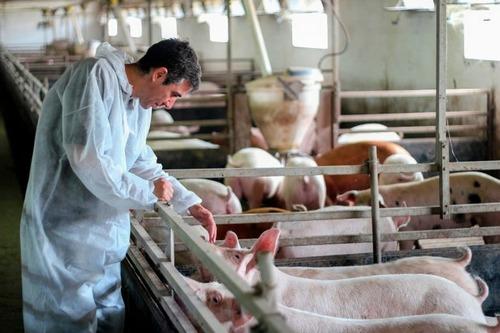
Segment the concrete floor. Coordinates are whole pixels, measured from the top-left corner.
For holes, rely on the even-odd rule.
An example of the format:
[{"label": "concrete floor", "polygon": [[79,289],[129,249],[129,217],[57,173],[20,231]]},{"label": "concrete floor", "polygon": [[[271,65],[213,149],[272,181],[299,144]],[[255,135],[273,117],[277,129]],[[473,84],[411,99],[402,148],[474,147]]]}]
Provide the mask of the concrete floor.
[{"label": "concrete floor", "polygon": [[22,323],[21,273],[20,264],[19,233],[19,226],[23,200],[20,188],[17,182],[14,171],[14,165],[10,153],[3,120],[0,115],[0,217],[0,265],[1,269],[0,278],[0,314],[1,332],[23,332]]}]

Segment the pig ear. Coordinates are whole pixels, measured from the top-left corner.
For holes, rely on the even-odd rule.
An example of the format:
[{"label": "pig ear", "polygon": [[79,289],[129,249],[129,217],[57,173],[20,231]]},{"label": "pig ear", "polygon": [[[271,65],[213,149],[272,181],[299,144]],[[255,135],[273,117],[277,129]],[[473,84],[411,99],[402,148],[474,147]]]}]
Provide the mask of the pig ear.
[{"label": "pig ear", "polygon": [[189,285],[192,290],[196,292],[202,288],[202,283],[199,282],[194,280],[187,277],[184,277],[185,282]]},{"label": "pig ear", "polygon": [[241,249],[239,242],[239,240],[237,234],[232,231],[227,231],[224,241],[222,245],[224,247],[234,249]]},{"label": "pig ear", "polygon": [[356,191],[350,191],[346,192],[337,196],[336,199],[336,203],[342,205],[350,206],[354,206],[356,202]]},{"label": "pig ear", "polygon": [[276,254],[278,247],[278,243],[280,232],[280,230],[276,228],[272,228],[262,233],[252,248],[251,251],[253,255],[252,259],[249,262],[246,269],[247,274],[251,269],[255,267],[257,263],[257,257],[259,253],[271,252],[273,256]]}]

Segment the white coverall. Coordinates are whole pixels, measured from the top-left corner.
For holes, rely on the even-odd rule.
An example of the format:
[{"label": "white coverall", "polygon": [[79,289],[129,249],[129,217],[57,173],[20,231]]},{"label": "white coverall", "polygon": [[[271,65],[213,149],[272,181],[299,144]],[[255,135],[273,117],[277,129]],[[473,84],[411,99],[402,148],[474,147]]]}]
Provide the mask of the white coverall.
[{"label": "white coverall", "polygon": [[137,99],[131,99],[132,88],[125,73],[126,55],[105,43],[98,50],[96,57],[79,62],[66,71],[50,90],[44,101],[37,129],[31,169],[21,222],[21,243],[24,328],[28,332],[120,332],[123,328],[124,306],[121,294],[120,263],[128,250],[130,231],[129,209],[152,209],[157,199],[153,194],[154,186],[153,181],[163,176],[173,183],[174,197],[171,202],[178,213],[185,213],[190,206],[201,202],[200,198],[183,187],[178,181],[164,173],[153,152],[145,143],[151,119],[151,109],[142,108]]}]

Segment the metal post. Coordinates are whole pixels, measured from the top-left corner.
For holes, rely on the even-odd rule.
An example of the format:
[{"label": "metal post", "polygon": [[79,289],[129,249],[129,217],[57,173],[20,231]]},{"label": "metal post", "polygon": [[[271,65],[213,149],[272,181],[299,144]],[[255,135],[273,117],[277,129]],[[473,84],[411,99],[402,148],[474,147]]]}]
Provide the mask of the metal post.
[{"label": "metal post", "polygon": [[150,47],[153,43],[153,37],[152,32],[153,28],[152,19],[152,2],[153,1],[149,0],[147,2],[147,15],[148,33],[148,44]]},{"label": "metal post", "polygon": [[253,0],[243,0],[243,4],[245,9],[246,15],[250,23],[254,37],[258,53],[259,59],[259,63],[261,70],[262,76],[267,76],[272,74],[271,64],[269,58],[265,44],[262,32],[258,19],[256,10],[254,5]]},{"label": "metal post", "polygon": [[[338,134],[339,127],[339,123],[341,111],[341,99],[340,92],[341,88],[340,77],[339,68],[340,70],[339,60],[339,56],[333,56],[332,63],[333,87],[332,99],[331,120],[331,147],[333,148],[336,146]],[[340,29],[338,22],[335,17],[332,13],[332,52],[335,52],[340,49],[339,33]],[[334,0],[331,4],[333,11],[339,15],[339,11],[340,7],[339,4],[339,0]]]},{"label": "metal post", "polygon": [[235,126],[233,98],[232,85],[232,35],[231,12],[231,0],[226,0],[227,19],[228,29],[227,56],[226,62],[227,64],[226,89],[226,116],[228,120],[229,148],[229,153],[234,153],[236,149],[235,147],[234,126]]},{"label": "metal post", "polygon": [[449,206],[450,202],[449,187],[449,157],[448,142],[446,136],[446,110],[447,98],[446,94],[447,78],[447,30],[446,11],[447,7],[446,0],[435,0],[436,14],[436,33],[437,31],[436,46],[437,55],[436,62],[437,66],[436,71],[436,83],[437,87],[436,92],[436,133],[435,162],[438,167],[440,183],[439,193],[440,201],[440,215],[443,220],[449,218]]},{"label": "metal post", "polygon": [[371,212],[372,218],[373,262],[376,263],[380,263],[382,258],[381,251],[380,240],[379,217],[379,200],[378,177],[378,167],[377,146],[371,146],[369,152],[369,167],[371,186]]}]

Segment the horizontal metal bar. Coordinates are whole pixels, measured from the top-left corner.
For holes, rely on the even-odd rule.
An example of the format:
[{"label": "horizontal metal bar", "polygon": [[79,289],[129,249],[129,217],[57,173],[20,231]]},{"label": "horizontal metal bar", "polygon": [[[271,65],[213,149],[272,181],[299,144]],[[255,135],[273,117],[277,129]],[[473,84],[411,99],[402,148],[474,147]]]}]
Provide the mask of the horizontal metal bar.
[{"label": "horizontal metal bar", "polygon": [[[372,91],[342,91],[340,94],[341,98],[349,99],[370,98],[389,98],[412,97],[436,97],[436,89],[424,89],[422,90],[394,90]],[[486,89],[446,89],[446,96],[468,96],[475,95],[488,94],[490,90]]]},{"label": "horizontal metal bar", "polygon": [[[214,253],[214,248],[200,238],[193,237],[188,226],[179,215],[174,212],[173,209],[162,204],[156,204],[159,215],[168,222],[178,238],[179,238],[187,245],[200,261],[204,263],[206,268],[215,275],[217,279],[225,285],[234,295],[242,306],[256,317],[260,321],[264,322],[269,332],[292,332],[291,328],[286,324],[283,318],[279,317],[267,317],[273,312],[267,300],[262,296],[255,295],[253,289],[243,280],[236,273],[223,259]],[[162,268],[166,265],[162,263]]]},{"label": "horizontal metal bar", "polygon": [[225,94],[210,94],[202,95],[204,94],[201,94],[197,95],[193,95],[185,97],[179,98],[176,103],[191,103],[210,102],[225,102],[227,98]]},{"label": "horizontal metal bar", "polygon": [[151,124],[151,128],[157,129],[158,128],[164,128],[162,127],[168,128],[180,126],[198,126],[202,127],[207,126],[219,126],[217,125],[223,126],[228,124],[228,123],[227,119],[204,119],[202,120],[190,120],[174,121],[174,123],[160,123],[152,122]]},{"label": "horizontal metal bar", "polygon": [[[408,112],[404,113],[395,113],[373,114],[357,114],[341,115],[338,122],[353,122],[388,121],[415,120],[435,119],[436,117],[435,112]],[[487,111],[447,111],[446,116],[448,118],[482,117],[487,117]]]},{"label": "horizontal metal bar", "polygon": [[[377,129],[355,130],[343,128],[338,130],[340,134],[349,133],[378,133],[391,132],[414,133],[435,133],[435,126],[400,126],[398,127],[389,127],[386,129]],[[486,124],[471,124],[469,125],[451,125],[447,126],[447,130],[451,132],[473,131],[482,130],[486,128]],[[485,134],[480,132],[477,134]]]},{"label": "horizontal metal bar", "polygon": [[203,134],[183,135],[175,137],[167,137],[163,138],[157,137],[148,137],[147,140],[150,141],[169,141],[174,140],[195,139],[205,140],[218,139],[226,139],[229,137],[228,134],[222,133],[218,133],[214,134],[210,133],[211,134]]},{"label": "horizontal metal bar", "polygon": [[449,162],[449,168],[451,172],[462,171],[471,171],[475,170],[479,171],[496,170],[500,170],[500,160],[495,160],[491,161],[483,161],[461,162]]},{"label": "horizontal metal bar", "polygon": [[[470,228],[444,229],[434,230],[405,231],[401,231],[393,233],[381,233],[381,242],[425,239],[448,238],[474,237],[493,236],[500,235],[500,227],[472,227]],[[372,243],[372,234],[347,234],[345,235],[313,236],[314,237],[280,237],[279,243],[281,247],[290,246],[301,246],[320,245],[343,244]],[[255,243],[257,239],[239,239],[239,242],[242,247],[251,248]],[[189,250],[184,243],[175,243],[175,252],[185,252]],[[218,244],[222,245],[223,241],[219,241]],[[165,244],[159,243],[160,246]]]},{"label": "horizontal metal bar", "polygon": [[282,176],[286,175],[290,176],[301,175],[337,174],[351,174],[366,173],[367,167],[358,165],[359,166],[340,166],[328,167],[306,168],[222,168],[200,169],[167,169],[164,171],[177,178],[213,178],[236,177],[276,176]]},{"label": "horizontal metal bar", "polygon": [[[215,215],[214,218],[217,225],[245,224],[252,223],[287,222],[304,221],[311,221],[312,223],[317,220],[344,219],[371,218],[370,206],[354,206],[348,207],[334,211],[320,211],[277,213],[251,214]],[[439,214],[439,206],[402,207],[380,208],[380,217],[409,216],[435,215]],[[450,205],[450,213],[454,214],[488,212],[495,212],[500,211],[500,203],[484,203],[480,204]],[[184,217],[184,220],[191,225],[198,225],[197,220],[192,217]]]},{"label": "horizontal metal bar", "polygon": [[177,296],[178,296],[199,325],[200,325],[203,332],[209,332],[218,333],[226,331],[222,324],[217,320],[215,316],[202,301],[198,298],[179,272],[177,270],[171,262],[164,262],[159,267],[160,271],[164,276],[175,291]]}]

